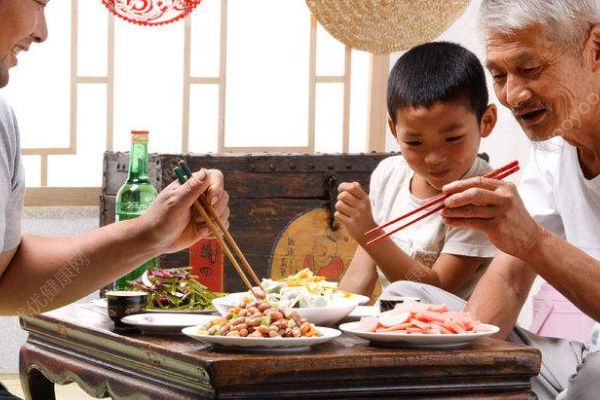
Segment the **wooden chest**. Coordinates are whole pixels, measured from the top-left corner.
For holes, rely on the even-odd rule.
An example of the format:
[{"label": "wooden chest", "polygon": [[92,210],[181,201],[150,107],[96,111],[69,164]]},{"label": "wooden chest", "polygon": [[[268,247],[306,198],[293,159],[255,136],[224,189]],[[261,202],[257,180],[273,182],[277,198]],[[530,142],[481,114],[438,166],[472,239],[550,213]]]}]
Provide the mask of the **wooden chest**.
[{"label": "wooden chest", "polygon": [[[354,241],[333,221],[332,212],[336,200],[338,184],[345,181],[356,181],[368,188],[370,175],[379,162],[390,154],[332,155],[193,155],[153,154],[150,158],[150,178],[160,191],[173,180],[172,169],[182,157],[194,171],[203,167],[219,169],[224,173],[226,189],[230,196],[230,231],[260,277],[283,277],[305,268],[336,281],[348,265],[356,248]],[[190,265],[190,260],[205,260],[201,270],[208,281],[220,280],[224,290],[230,292],[243,290],[243,285],[235,271],[222,256],[214,241],[209,240],[201,242],[191,250],[162,256],[159,263],[164,268]],[[127,177],[128,153],[106,152],[104,158],[104,177],[100,213],[100,226],[114,222],[115,195]]]}]

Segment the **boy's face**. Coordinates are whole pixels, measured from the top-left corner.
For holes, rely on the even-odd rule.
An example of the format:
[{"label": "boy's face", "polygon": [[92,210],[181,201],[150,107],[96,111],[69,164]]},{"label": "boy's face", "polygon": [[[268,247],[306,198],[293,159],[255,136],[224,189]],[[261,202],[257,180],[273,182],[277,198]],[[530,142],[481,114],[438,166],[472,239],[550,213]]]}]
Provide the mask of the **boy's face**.
[{"label": "boy's face", "polygon": [[9,74],[8,70],[18,64],[17,57],[20,51],[28,50],[32,42],[43,42],[47,37],[47,30],[44,9],[49,0],[0,0],[0,88],[8,84]]},{"label": "boy's face", "polygon": [[476,115],[465,106],[455,103],[443,103],[439,102],[428,108],[421,107],[415,108],[411,107],[399,109],[396,114],[396,124],[389,120],[390,127],[399,144],[401,152],[411,168],[434,188],[439,189],[446,184],[462,178],[472,165],[477,155],[481,137],[487,136],[493,128],[495,121],[496,111],[494,106],[489,106],[484,116],[481,124],[479,124]]}]

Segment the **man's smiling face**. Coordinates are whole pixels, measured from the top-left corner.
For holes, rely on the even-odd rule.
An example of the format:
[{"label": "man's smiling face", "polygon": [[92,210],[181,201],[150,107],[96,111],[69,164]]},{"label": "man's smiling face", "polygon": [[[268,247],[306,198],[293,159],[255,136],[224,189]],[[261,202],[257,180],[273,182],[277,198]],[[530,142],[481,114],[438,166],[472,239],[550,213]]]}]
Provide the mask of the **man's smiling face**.
[{"label": "man's smiling face", "polygon": [[28,50],[32,42],[43,42],[47,37],[47,29],[44,11],[45,7],[49,0],[0,0],[0,88],[6,86],[9,80],[9,69],[18,64],[18,55],[21,51]]},{"label": "man's smiling face", "polygon": [[579,108],[595,91],[592,79],[593,74],[588,69],[583,57],[575,49],[568,49],[545,38],[540,29],[531,27],[509,36],[493,32],[488,32],[487,45],[487,66],[493,78],[495,91],[500,102],[511,110],[529,138],[535,141],[545,140],[554,136],[567,134],[577,134],[573,130],[585,125],[583,119],[590,116],[577,114]]}]

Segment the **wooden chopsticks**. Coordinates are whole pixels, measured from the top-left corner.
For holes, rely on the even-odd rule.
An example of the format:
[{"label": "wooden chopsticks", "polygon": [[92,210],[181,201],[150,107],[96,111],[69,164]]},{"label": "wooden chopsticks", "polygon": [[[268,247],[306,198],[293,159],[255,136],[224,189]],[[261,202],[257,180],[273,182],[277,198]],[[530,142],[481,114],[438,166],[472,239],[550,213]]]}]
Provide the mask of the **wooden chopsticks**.
[{"label": "wooden chopsticks", "polygon": [[[427,209],[432,206],[441,203],[451,195],[445,194],[434,199],[420,207],[391,221],[370,230],[364,233],[365,236],[368,236],[387,227]],[[417,222],[433,214],[442,210],[445,206],[443,204],[428,211],[424,214],[405,224],[389,232],[385,232],[379,236],[367,242],[367,246],[372,245],[381,240]],[[518,161],[514,161],[485,175],[483,177],[501,180],[514,173],[520,169]]]},{"label": "wooden chopsticks", "polygon": [[[236,270],[241,279],[251,292],[253,292],[253,286],[235,257],[234,254],[239,258],[246,271],[254,282],[258,286],[262,289],[261,283],[256,274],[235,241],[214,210],[204,193],[200,197],[200,202],[194,201],[194,207],[200,214],[219,243],[225,254]],[[181,184],[184,184],[193,174],[185,162],[182,160],[178,162],[179,167],[174,168],[174,172]],[[233,250],[228,247],[227,241]]]}]

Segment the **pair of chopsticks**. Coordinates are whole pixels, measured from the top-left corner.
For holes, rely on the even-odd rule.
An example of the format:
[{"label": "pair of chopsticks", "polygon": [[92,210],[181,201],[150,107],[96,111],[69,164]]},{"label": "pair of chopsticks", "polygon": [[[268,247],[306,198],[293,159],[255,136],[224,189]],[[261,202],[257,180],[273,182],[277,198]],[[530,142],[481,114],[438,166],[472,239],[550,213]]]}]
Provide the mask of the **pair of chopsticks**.
[{"label": "pair of chopsticks", "polygon": [[[236,270],[241,279],[251,292],[253,292],[253,286],[235,257],[234,254],[239,258],[246,271],[257,286],[262,287],[260,281],[237,244],[214,210],[204,193],[200,197],[200,202],[195,201],[194,206],[208,226],[210,230],[218,241],[225,254]],[[192,173],[184,160],[178,162],[178,166],[173,170],[180,183],[184,184],[188,179],[192,177]],[[228,242],[232,249],[231,251],[227,243]]]},{"label": "pair of chopsticks", "polygon": [[[376,232],[407,218],[427,209],[434,205],[444,202],[450,195],[448,194],[444,194],[434,199],[420,207],[389,222],[374,228],[364,233],[365,236],[369,236]],[[405,224],[389,232],[385,232],[379,236],[367,242],[367,246],[372,245],[381,240],[427,217],[442,210],[445,206],[443,204],[428,211],[424,214]],[[501,180],[516,172],[520,169],[518,161],[514,161],[500,168],[485,174],[483,177]]]}]

